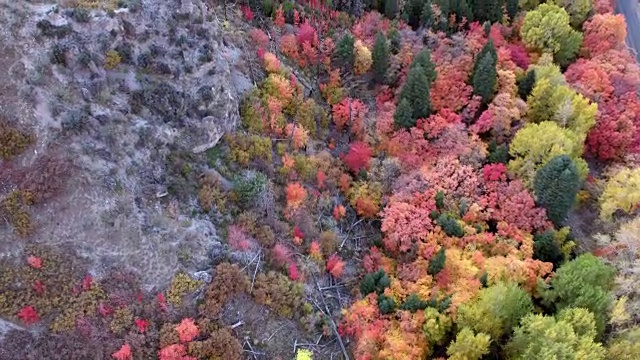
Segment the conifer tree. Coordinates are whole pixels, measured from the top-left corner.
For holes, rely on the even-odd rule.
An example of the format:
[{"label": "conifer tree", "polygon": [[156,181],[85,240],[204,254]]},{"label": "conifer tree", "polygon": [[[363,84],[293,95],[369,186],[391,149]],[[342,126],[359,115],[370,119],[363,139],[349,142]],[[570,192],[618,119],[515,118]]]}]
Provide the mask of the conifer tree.
[{"label": "conifer tree", "polygon": [[510,22],[513,22],[515,18],[517,15],[519,8],[519,0],[506,0],[506,6],[507,14],[509,17]]},{"label": "conifer tree", "polygon": [[397,0],[386,0],[385,3],[384,9],[384,13],[386,17],[392,20],[396,18],[398,10],[398,5]]},{"label": "conifer tree", "polygon": [[410,66],[410,70],[417,66],[421,66],[424,71],[424,73],[428,80],[430,85],[435,79],[437,74],[435,69],[435,65],[431,59],[431,54],[428,48],[423,48],[413,60]]},{"label": "conifer tree", "polygon": [[411,108],[412,122],[411,126],[415,125],[415,120],[422,118],[426,118],[431,114],[430,93],[430,82],[425,70],[420,66],[418,65],[409,70],[405,84],[400,94],[401,101],[406,100]]},{"label": "conifer tree", "polygon": [[423,5],[423,6],[421,14],[421,25],[427,28],[431,28],[434,24],[434,14],[431,0],[426,0]]},{"label": "conifer tree", "polygon": [[504,5],[504,0],[472,0],[471,3],[474,19],[481,22],[492,22],[490,23],[498,22],[502,20],[502,9]]},{"label": "conifer tree", "polygon": [[427,272],[429,275],[434,276],[436,275],[444,268],[446,260],[445,248],[441,247],[440,249],[429,261]]},{"label": "conifer tree", "polygon": [[373,47],[372,54],[372,67],[374,78],[377,83],[382,83],[388,67],[389,50],[387,45],[387,41],[385,37],[382,32],[379,32],[377,36]]},{"label": "conifer tree", "polygon": [[416,122],[413,117],[412,112],[411,106],[407,99],[401,99],[396,109],[394,116],[394,121],[396,126],[404,128],[410,128],[414,126]]},{"label": "conifer tree", "polygon": [[481,97],[483,102],[487,103],[492,99],[497,83],[497,69],[496,71],[497,58],[490,52],[488,52],[482,56],[476,64],[477,64],[473,77],[472,86],[473,84],[473,94]]},{"label": "conifer tree", "polygon": [[522,79],[518,85],[518,93],[521,98],[526,101],[531,92],[535,85],[536,77],[535,70],[532,69],[526,73],[526,76]]},{"label": "conifer tree", "polygon": [[534,189],[538,204],[546,209],[548,217],[555,225],[560,226],[565,219],[574,202],[580,187],[580,177],[575,164],[571,158],[566,155],[560,155],[551,160],[536,173],[534,180]]},{"label": "conifer tree", "polygon": [[351,34],[347,33],[340,39],[337,45],[335,52],[338,63],[342,66],[349,69],[353,68],[354,63],[355,59],[354,48],[355,40]]},{"label": "conifer tree", "polygon": [[421,17],[423,5],[421,0],[409,0],[405,3],[404,8],[403,17],[407,23],[413,30],[417,30],[419,28],[420,24]]},{"label": "conifer tree", "polygon": [[401,41],[402,41],[400,33],[396,28],[392,28],[388,33],[389,43],[389,49],[392,54],[396,54],[399,52],[401,45]]}]

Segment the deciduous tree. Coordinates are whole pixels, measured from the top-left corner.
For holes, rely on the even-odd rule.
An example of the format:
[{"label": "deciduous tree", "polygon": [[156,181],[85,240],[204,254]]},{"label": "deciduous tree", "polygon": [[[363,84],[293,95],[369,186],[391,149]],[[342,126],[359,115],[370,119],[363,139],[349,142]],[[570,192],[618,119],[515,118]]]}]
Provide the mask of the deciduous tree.
[{"label": "deciduous tree", "polygon": [[611,219],[614,213],[619,210],[623,211],[627,213],[632,213],[640,204],[640,168],[628,169],[630,168],[624,168],[608,179],[603,193],[600,198],[601,205],[600,214],[601,218],[607,220]]}]

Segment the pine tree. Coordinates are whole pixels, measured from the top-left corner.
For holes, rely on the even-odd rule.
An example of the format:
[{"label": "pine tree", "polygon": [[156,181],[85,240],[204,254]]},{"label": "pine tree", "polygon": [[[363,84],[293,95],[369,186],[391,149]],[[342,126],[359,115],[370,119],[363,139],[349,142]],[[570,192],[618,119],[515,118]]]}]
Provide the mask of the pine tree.
[{"label": "pine tree", "polygon": [[502,19],[502,9],[504,5],[504,0],[472,0],[471,2],[474,19],[482,23],[487,21],[492,23],[496,22],[500,22]]},{"label": "pine tree", "polygon": [[389,42],[390,48],[390,52],[393,54],[397,54],[399,51],[401,47],[401,43],[402,41],[400,32],[395,28],[392,28],[388,33]]},{"label": "pine tree", "polygon": [[472,76],[476,73],[480,60],[488,53],[492,55],[496,60],[497,58],[497,53],[494,45],[492,40],[490,39],[483,47],[480,52],[476,55],[475,60],[474,67],[472,72]]},{"label": "pine tree", "polygon": [[445,248],[441,247],[440,249],[429,261],[427,272],[429,275],[434,276],[436,275],[444,268],[446,260]]},{"label": "pine tree", "polygon": [[421,15],[423,6],[421,0],[409,0],[404,6],[404,11],[403,16],[406,22],[410,25],[413,30],[417,30],[420,25]]},{"label": "pine tree", "polygon": [[376,38],[372,52],[372,67],[374,78],[377,83],[382,83],[384,79],[388,66],[389,50],[387,45],[387,41],[383,33],[379,32]]},{"label": "pine tree", "polygon": [[484,103],[488,103],[492,99],[497,83],[497,69],[496,71],[497,57],[490,53],[486,53],[477,64],[476,70],[473,75],[473,91],[474,95],[479,95]]},{"label": "pine tree", "polygon": [[435,68],[435,64],[431,61],[431,54],[428,48],[423,48],[413,60],[410,66],[410,70],[417,66],[422,67],[427,78],[429,83],[432,83],[435,79],[437,75]]},{"label": "pine tree", "polygon": [[506,7],[507,13],[512,24],[514,20],[517,15],[519,8],[519,0],[506,0]]},{"label": "pine tree", "polygon": [[521,98],[526,101],[531,92],[535,85],[536,77],[535,70],[532,69],[526,73],[526,76],[522,79],[518,85],[518,93]]},{"label": "pine tree", "polygon": [[422,26],[426,28],[431,28],[434,24],[434,14],[431,0],[426,0],[424,3],[421,14],[421,19],[420,21]]},{"label": "pine tree", "polygon": [[410,103],[406,99],[402,99],[398,105],[395,112],[394,117],[394,121],[397,127],[402,128],[410,128],[414,126],[416,122],[413,117]]},{"label": "pine tree", "polygon": [[565,219],[568,212],[574,204],[576,196],[580,188],[580,177],[575,164],[569,156],[565,155],[560,155],[551,160],[536,173],[534,180],[534,189],[538,204],[546,209],[548,217],[555,225],[560,226]]},{"label": "pine tree", "polygon": [[398,5],[397,0],[386,0],[385,3],[384,9],[384,13],[386,17],[392,20],[396,18],[398,10]]},{"label": "pine tree", "polygon": [[557,269],[564,260],[564,255],[560,246],[554,235],[554,231],[549,230],[543,233],[534,235],[534,251],[533,258],[546,262],[550,262],[554,265],[554,269]]},{"label": "pine tree", "polygon": [[335,52],[338,63],[342,66],[349,69],[353,68],[354,63],[355,59],[354,50],[355,39],[347,32],[340,40],[337,45]]},{"label": "pine tree", "polygon": [[415,126],[415,120],[428,117],[431,113],[430,94],[430,82],[425,70],[420,66],[418,65],[409,70],[405,84],[400,94],[400,100],[406,100],[410,104],[413,124]]}]

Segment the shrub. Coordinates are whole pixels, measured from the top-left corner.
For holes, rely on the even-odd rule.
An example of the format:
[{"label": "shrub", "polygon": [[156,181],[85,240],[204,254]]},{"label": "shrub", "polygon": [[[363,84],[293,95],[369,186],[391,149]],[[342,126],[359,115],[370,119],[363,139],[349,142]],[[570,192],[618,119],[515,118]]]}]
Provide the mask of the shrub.
[{"label": "shrub", "polygon": [[248,177],[238,176],[233,180],[233,190],[237,197],[239,205],[244,208],[254,205],[255,200],[258,196],[261,193],[265,190],[267,183],[267,177],[263,173],[257,172],[252,174]]},{"label": "shrub", "polygon": [[200,341],[193,341],[188,344],[188,350],[189,354],[199,359],[217,359],[238,360],[242,359],[242,347],[239,341],[233,335],[231,331],[227,328],[222,328],[212,332],[208,340]]},{"label": "shrub", "polygon": [[256,278],[253,293],[254,298],[258,303],[269,306],[273,309],[281,316],[292,318],[298,311],[303,302],[303,284],[290,281],[285,275],[271,271],[266,274],[259,274]]},{"label": "shrub", "polygon": [[27,147],[33,143],[34,139],[32,136],[2,123],[0,126],[0,158],[5,161],[9,161],[20,154],[25,151]]},{"label": "shrub", "polygon": [[182,272],[176,274],[172,280],[167,294],[168,301],[171,305],[178,306],[182,305],[183,300],[184,296],[197,290],[202,284],[202,282],[197,280],[192,279],[190,276]]},{"label": "shrub", "polygon": [[212,317],[216,317],[226,302],[228,300],[236,295],[247,291],[249,287],[249,282],[246,276],[236,264],[222,263],[215,268],[215,275],[212,281],[206,288],[204,302],[201,307],[202,311],[208,316]]},{"label": "shrub", "polygon": [[104,66],[106,70],[110,70],[114,69],[121,63],[122,59],[120,55],[117,51],[113,50],[111,50],[106,53],[105,58],[105,64]]}]

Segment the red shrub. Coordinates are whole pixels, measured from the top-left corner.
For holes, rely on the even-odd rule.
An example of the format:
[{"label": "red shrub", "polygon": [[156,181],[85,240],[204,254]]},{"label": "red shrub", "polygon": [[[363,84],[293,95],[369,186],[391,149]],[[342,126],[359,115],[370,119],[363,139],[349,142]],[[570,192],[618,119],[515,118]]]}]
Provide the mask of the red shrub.
[{"label": "red shrub", "polygon": [[275,263],[279,266],[286,266],[293,262],[292,257],[291,250],[283,244],[277,243],[272,250],[272,258]]},{"label": "red shrub", "polygon": [[263,31],[259,29],[255,28],[254,28],[249,32],[249,36],[254,45],[259,48],[268,48],[269,46],[269,36]]},{"label": "red shrub", "polygon": [[343,273],[345,264],[342,260],[338,255],[334,254],[335,255],[331,255],[327,261],[326,266],[327,271],[334,277],[337,278],[341,277]]},{"label": "red shrub", "polygon": [[343,160],[348,167],[353,173],[357,173],[364,169],[368,169],[368,164],[371,159],[372,155],[372,150],[368,144],[363,142],[356,142],[351,144],[349,152],[345,155]]},{"label": "red shrub", "polygon": [[305,22],[300,26],[297,38],[297,42],[300,47],[306,42],[314,46],[316,42],[316,31],[309,23]]},{"label": "red shrub", "polygon": [[132,353],[130,345],[126,344],[124,344],[119,350],[111,354],[112,358],[116,359],[117,360],[132,360]]},{"label": "red shrub", "polygon": [[293,281],[295,281],[299,279],[299,276],[296,264],[295,263],[291,263],[288,268],[289,278]]},{"label": "red shrub", "polygon": [[180,341],[184,343],[189,342],[199,335],[199,330],[192,318],[186,318],[181,321],[181,323],[174,328],[178,334]]},{"label": "red shrub", "polygon": [[22,308],[20,312],[17,315],[23,322],[27,326],[34,323],[37,323],[40,319],[34,307],[32,306],[27,306],[23,308]]},{"label": "red shrub", "polygon": [[136,320],[135,318],[135,324],[140,332],[143,333],[145,333],[148,327],[149,323],[147,320],[137,318]]},{"label": "red shrub", "polygon": [[42,259],[38,257],[34,256],[30,256],[27,258],[27,262],[32,268],[39,269],[42,267]]}]

